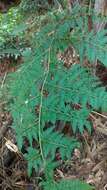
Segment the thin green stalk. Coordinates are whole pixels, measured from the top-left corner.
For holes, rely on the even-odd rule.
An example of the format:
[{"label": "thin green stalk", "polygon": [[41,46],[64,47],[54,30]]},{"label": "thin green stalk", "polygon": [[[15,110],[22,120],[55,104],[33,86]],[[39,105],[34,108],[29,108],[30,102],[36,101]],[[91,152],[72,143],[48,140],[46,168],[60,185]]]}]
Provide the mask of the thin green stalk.
[{"label": "thin green stalk", "polygon": [[44,89],[48,76],[49,72],[50,58],[50,47],[49,49],[49,53],[48,62],[47,69],[45,74],[45,78],[42,85],[41,92],[40,106],[39,113],[39,125],[38,123],[39,127],[39,142],[41,155],[45,166],[45,160],[42,147],[41,131],[41,121],[42,111],[43,99],[43,95]]}]

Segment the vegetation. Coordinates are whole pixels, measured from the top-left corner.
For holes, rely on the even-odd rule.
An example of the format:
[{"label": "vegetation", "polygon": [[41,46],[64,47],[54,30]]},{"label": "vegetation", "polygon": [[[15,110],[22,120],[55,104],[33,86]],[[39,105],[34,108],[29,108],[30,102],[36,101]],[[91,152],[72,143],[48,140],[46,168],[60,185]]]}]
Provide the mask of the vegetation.
[{"label": "vegetation", "polygon": [[[64,161],[69,160],[75,148],[80,148],[80,143],[75,137],[77,133],[83,134],[85,129],[91,134],[92,129],[91,114],[94,111],[107,111],[107,95],[105,87],[103,87],[98,77],[96,76],[95,67],[97,60],[106,67],[107,65],[107,56],[105,51],[107,42],[106,29],[99,30],[98,34],[95,32],[94,27],[90,31],[89,24],[89,19],[91,15],[92,25],[93,26],[98,22],[102,22],[105,18],[95,14],[93,10],[88,11],[87,7],[77,4],[69,11],[67,1],[54,1],[57,2],[50,5],[48,0],[45,5],[38,1],[33,2],[29,5],[29,1],[23,1],[19,9],[12,9],[5,15],[1,16],[1,46],[3,53],[6,46],[7,48],[5,53],[15,55],[14,49],[11,49],[10,39],[14,47],[14,40],[18,39],[16,50],[20,52],[23,57],[24,63],[19,67],[15,73],[9,76],[9,84],[10,104],[9,108],[13,118],[13,128],[15,129],[17,142],[20,152],[21,150],[28,164],[28,173],[31,177],[33,168],[36,172],[43,171],[45,176],[39,185],[45,190],[49,189],[54,190],[70,189],[75,190],[90,190],[94,188],[78,180],[63,180],[56,182],[54,178],[54,174],[55,168],[59,165],[61,160]],[[71,47],[76,54],[77,61],[68,67],[58,56]],[[63,131],[64,127],[67,122],[73,131],[73,137],[68,136]],[[22,18],[26,11],[31,10],[35,2],[37,6],[33,13],[22,22]],[[29,143],[24,154],[23,149],[24,143],[27,139]],[[57,159],[56,154],[57,152],[60,156],[60,160]],[[63,126],[58,125],[61,122]]]},{"label": "vegetation", "polygon": [[17,24],[19,24],[21,19],[21,15],[19,13],[18,9],[12,9],[14,8],[10,9],[8,13],[6,14],[1,14],[0,17],[0,56],[2,57],[6,55],[7,54],[19,54],[19,52],[16,46],[15,41],[12,36],[11,33],[13,30],[16,25],[17,27]]}]

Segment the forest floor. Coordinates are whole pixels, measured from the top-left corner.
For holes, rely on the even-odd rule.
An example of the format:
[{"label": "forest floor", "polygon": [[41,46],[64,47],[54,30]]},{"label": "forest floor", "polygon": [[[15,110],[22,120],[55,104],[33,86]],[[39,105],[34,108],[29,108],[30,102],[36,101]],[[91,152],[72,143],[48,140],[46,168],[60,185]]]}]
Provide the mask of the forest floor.
[{"label": "forest floor", "polygon": [[[94,185],[96,190],[107,190],[107,117],[107,113],[103,113],[99,114],[95,113],[93,115],[93,131],[91,135],[85,131],[83,136],[78,134],[77,137],[81,143],[81,149],[75,149],[73,155],[73,156],[69,162],[61,163],[60,167],[57,168],[55,172],[55,179],[57,180],[62,178],[67,179],[81,179],[85,181],[90,184]],[[34,172],[31,178],[28,177],[27,172],[27,164],[22,155],[17,152],[11,150],[11,143],[16,144],[15,133],[11,128],[12,122],[12,118],[7,108],[7,104],[4,97],[0,101],[0,189],[3,190],[38,190],[38,183],[40,176]],[[5,82],[7,74],[7,68],[0,72],[2,73],[0,81],[0,88],[2,88]],[[13,67],[11,71],[14,71]]]}]

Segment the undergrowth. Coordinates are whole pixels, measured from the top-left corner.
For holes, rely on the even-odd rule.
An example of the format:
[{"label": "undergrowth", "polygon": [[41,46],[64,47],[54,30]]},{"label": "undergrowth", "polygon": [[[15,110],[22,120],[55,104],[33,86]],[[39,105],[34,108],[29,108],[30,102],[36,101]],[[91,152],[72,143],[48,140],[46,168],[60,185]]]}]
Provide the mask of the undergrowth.
[{"label": "undergrowth", "polygon": [[[19,148],[21,151],[26,138],[29,142],[29,144],[24,155],[24,156],[28,162],[28,171],[29,177],[32,173],[32,168],[34,168],[37,172],[41,170],[44,171],[45,176],[41,184],[42,188],[46,190],[50,189],[55,190],[69,189],[76,190],[91,190],[92,187],[82,182],[78,181],[62,180],[59,182],[54,181],[54,171],[59,163],[56,158],[56,153],[60,153],[60,159],[64,161],[70,159],[74,149],[80,147],[80,143],[74,137],[69,137],[60,130],[57,130],[58,121],[60,121],[64,124],[69,123],[74,133],[80,132],[82,134],[86,128],[91,134],[91,122],[90,117],[93,110],[107,111],[107,94],[105,88],[101,86],[100,82],[93,71],[93,66],[98,60],[107,67],[106,41],[107,42],[106,30],[102,30],[96,33],[92,29],[89,33],[88,22],[88,16],[86,9],[79,6],[76,6],[71,12],[65,9],[55,11],[47,12],[46,16],[40,16],[41,24],[33,35],[31,43],[33,48],[23,51],[24,62],[16,72],[10,76],[11,84],[9,90],[11,97],[11,103],[10,108],[13,118],[13,128],[15,129],[17,141]],[[58,52],[64,52],[71,45],[79,56],[79,63],[74,64],[68,69],[58,57]],[[84,58],[90,62],[91,67],[84,65]],[[100,19],[96,16],[92,13],[93,24],[98,18],[98,22]],[[78,110],[74,105],[79,105]]]}]

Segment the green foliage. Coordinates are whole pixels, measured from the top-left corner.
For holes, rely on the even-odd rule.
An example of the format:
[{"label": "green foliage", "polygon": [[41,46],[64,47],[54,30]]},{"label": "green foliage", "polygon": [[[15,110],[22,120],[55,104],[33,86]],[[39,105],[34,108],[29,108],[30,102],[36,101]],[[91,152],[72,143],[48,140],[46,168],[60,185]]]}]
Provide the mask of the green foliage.
[{"label": "green foliage", "polygon": [[[87,22],[86,10],[75,6],[71,13],[66,10],[60,11],[59,9],[47,14],[42,21],[43,25],[38,28],[32,38],[32,51],[28,49],[22,53],[26,62],[11,76],[10,92],[12,99],[10,109],[14,120],[13,123],[13,128],[16,130],[17,140],[20,150],[26,137],[29,142],[29,146],[25,155],[25,157],[28,161],[28,166],[29,176],[32,172],[32,167],[37,170],[44,169],[47,182],[44,188],[47,189],[51,187],[56,190],[71,188],[76,190],[80,184],[79,189],[87,190],[92,188],[80,182],[62,181],[59,183],[53,183],[49,185],[49,180],[53,178],[53,172],[56,163],[54,163],[57,151],[60,155],[62,160],[69,159],[74,148],[80,146],[76,139],[68,138],[64,133],[62,136],[62,131],[57,131],[57,121],[63,121],[63,123],[69,122],[75,134],[78,130],[82,135],[85,127],[91,133],[91,124],[89,117],[92,111],[99,109],[105,111],[107,110],[107,94],[104,87],[100,87],[101,85],[97,77],[94,76],[91,69],[85,67],[83,63],[84,57],[87,57],[93,64],[97,58],[106,66],[106,60],[105,51],[107,39],[106,34],[105,36],[106,31],[100,31],[95,35],[94,31],[88,32]],[[80,58],[80,64],[73,64],[70,69],[66,68],[63,63],[63,61],[58,60],[58,53],[64,51],[70,45],[74,46],[77,52],[79,52]],[[81,106],[76,110],[75,105]],[[35,141],[35,146],[33,145],[33,141]]]},{"label": "green foliage", "polygon": [[64,189],[68,190],[72,189],[70,190],[92,190],[93,188],[87,184],[82,182],[78,180],[72,180],[74,181],[70,180],[62,180],[58,183],[48,182],[45,184],[44,185],[44,190],[50,190],[48,189],[55,190],[64,190]]},{"label": "green foliage", "polygon": [[[80,55],[81,60],[83,60],[86,56],[91,63],[96,63],[94,62],[98,59],[101,62],[106,66],[107,66],[107,55],[106,51],[107,45],[107,31],[104,29],[103,29],[95,34],[95,32],[93,29],[89,34],[88,36],[87,33],[88,31],[84,29],[84,31],[78,31],[79,35],[80,33],[79,39],[76,39],[75,37],[75,47],[77,48]],[[76,36],[77,33],[72,34],[75,36]],[[80,41],[78,45],[78,40]]]},{"label": "green foliage", "polygon": [[[54,161],[55,157],[55,154],[57,151],[58,150],[61,156],[62,160],[69,159],[71,158],[71,150],[72,152],[74,148],[78,146],[79,148],[79,142],[77,145],[77,141],[74,139],[70,139],[72,138],[65,137],[61,134],[57,132],[54,132],[53,128],[48,128],[50,129],[45,130],[41,136],[42,149],[39,151],[35,150],[35,148],[29,148],[28,151],[27,155],[25,157],[28,161],[28,171],[30,176],[32,172],[32,168],[35,168],[37,172],[40,168],[44,167],[43,162],[44,159],[44,164],[45,162],[46,158],[48,163]],[[40,153],[41,150],[41,155]],[[43,160],[42,159],[43,157]],[[49,158],[49,161],[48,160]]]},{"label": "green foliage", "polygon": [[31,13],[39,12],[39,14],[41,13],[45,13],[47,11],[52,9],[50,8],[59,8],[63,9],[63,8],[67,7],[67,0],[51,0],[53,1],[44,0],[40,1],[42,0],[33,0],[32,2],[29,0],[22,0],[20,6],[21,11],[25,12],[23,13],[28,13],[28,11]]},{"label": "green foliage", "polygon": [[21,18],[21,15],[20,15],[18,10],[16,9],[10,9],[8,13],[4,14],[0,14],[0,46],[4,46],[2,45],[7,42],[5,41],[9,39],[7,38],[9,38],[12,31],[15,26],[17,25]]},{"label": "green foliage", "polygon": [[[0,58],[7,57],[15,57],[17,60],[17,57],[21,55],[24,49],[26,49],[28,46],[27,42],[25,42],[24,34],[23,33],[22,28],[22,24],[20,24],[20,22],[22,23],[23,21],[22,16],[19,10],[14,8],[12,8],[5,14],[0,14]],[[17,28],[21,27],[21,30],[20,35],[19,37],[17,32],[17,35],[15,32]]]}]

